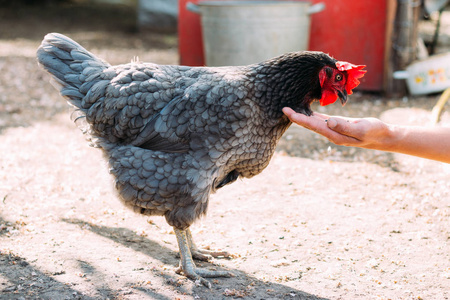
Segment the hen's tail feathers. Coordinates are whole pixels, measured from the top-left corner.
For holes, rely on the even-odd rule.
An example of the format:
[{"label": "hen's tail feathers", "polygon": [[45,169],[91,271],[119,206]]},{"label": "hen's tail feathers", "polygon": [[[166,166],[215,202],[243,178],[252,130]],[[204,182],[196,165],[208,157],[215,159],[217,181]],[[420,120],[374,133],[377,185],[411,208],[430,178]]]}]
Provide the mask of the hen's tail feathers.
[{"label": "hen's tail feathers", "polygon": [[52,75],[52,83],[68,101],[69,103],[82,110],[89,108],[91,103],[83,103],[83,99],[94,84],[100,80],[99,76],[102,71],[111,65],[98,58],[71,39],[61,34],[55,33],[51,33],[46,35],[37,51],[37,59],[39,64]]},{"label": "hen's tail feathers", "polygon": [[[91,127],[86,120],[86,112],[90,108],[101,93],[101,87],[105,87],[105,82],[99,82],[103,71],[111,65],[98,58],[71,39],[61,34],[55,33],[51,33],[46,35],[37,51],[37,59],[39,64],[52,75],[50,82],[55,86],[74,108],[71,118],[82,131],[92,146],[96,147],[100,147],[99,137],[92,132]],[[97,87],[91,88],[97,83]]]}]

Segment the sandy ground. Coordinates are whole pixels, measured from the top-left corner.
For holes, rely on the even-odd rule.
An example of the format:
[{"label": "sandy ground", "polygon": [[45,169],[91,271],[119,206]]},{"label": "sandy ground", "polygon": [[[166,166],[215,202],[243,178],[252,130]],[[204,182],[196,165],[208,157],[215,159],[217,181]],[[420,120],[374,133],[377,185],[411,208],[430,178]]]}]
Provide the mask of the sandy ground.
[{"label": "sandy ground", "polygon": [[[216,259],[211,263],[197,263],[202,267],[228,270],[235,274],[233,278],[212,280],[213,288],[209,290],[174,273],[178,261],[175,235],[163,218],[139,216],[124,208],[115,196],[107,169],[99,151],[88,147],[81,133],[69,119],[67,106],[48,82],[46,75],[36,67],[34,52],[45,32],[60,31],[78,39],[92,51],[113,63],[125,63],[137,54],[141,60],[162,63],[177,63],[176,38],[169,36],[145,36],[113,27],[103,28],[102,14],[72,7],[87,19],[92,12],[97,18],[90,30],[82,21],[79,29],[72,29],[62,7],[59,22],[41,20],[35,8],[15,11],[16,15],[3,11],[0,46],[0,299],[349,299],[450,299],[450,221],[450,166],[408,156],[333,146],[324,139],[296,126],[289,129],[269,167],[261,174],[250,180],[239,181],[222,189],[212,197],[208,216],[194,225],[192,231],[198,245],[227,250],[237,255],[235,259]],[[336,105],[318,109],[323,112],[351,116],[377,116],[390,123],[427,125],[437,96],[405,99],[384,99],[377,95],[355,94],[344,109]],[[18,17],[25,25],[15,26],[17,36],[12,35],[3,28],[13,28]],[[440,126],[450,126],[450,114],[445,112]]]}]

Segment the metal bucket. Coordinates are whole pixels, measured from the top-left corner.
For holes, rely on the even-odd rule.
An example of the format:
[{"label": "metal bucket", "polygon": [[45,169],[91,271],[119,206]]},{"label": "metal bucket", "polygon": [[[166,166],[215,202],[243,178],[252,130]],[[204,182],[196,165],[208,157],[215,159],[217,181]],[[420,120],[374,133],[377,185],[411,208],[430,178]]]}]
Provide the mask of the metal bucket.
[{"label": "metal bucket", "polygon": [[210,66],[243,65],[256,63],[287,52],[308,50],[310,23],[310,14],[322,11],[325,6],[322,2],[312,6],[309,2],[271,1],[204,1],[197,4],[188,3],[187,8],[192,11],[199,13],[201,17],[206,64]]}]

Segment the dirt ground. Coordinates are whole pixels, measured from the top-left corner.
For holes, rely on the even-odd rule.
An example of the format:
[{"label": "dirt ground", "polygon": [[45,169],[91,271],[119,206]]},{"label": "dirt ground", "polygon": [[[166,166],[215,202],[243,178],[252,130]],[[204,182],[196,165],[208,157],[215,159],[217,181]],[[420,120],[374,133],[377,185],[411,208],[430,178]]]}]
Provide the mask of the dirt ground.
[{"label": "dirt ground", "polygon": [[[161,217],[142,217],[124,208],[115,196],[105,162],[98,150],[88,147],[81,133],[70,120],[67,105],[48,82],[48,77],[36,65],[34,53],[44,35],[52,31],[62,32],[76,39],[93,52],[114,64],[127,62],[137,55],[143,61],[177,64],[176,36],[136,33],[131,9],[62,5],[42,8],[16,6],[0,10],[0,299],[353,299],[450,299],[450,165],[402,155],[334,146],[322,138],[297,126],[292,126],[284,137],[269,167],[261,174],[250,180],[243,180],[222,189],[212,197],[208,216],[194,225],[191,232],[199,245],[228,250],[237,256],[232,259],[216,259],[211,263],[198,263],[201,267],[229,270],[236,276],[231,278],[211,280],[213,287],[209,290],[174,273],[178,263],[176,240],[172,230]],[[439,96],[397,99],[384,99],[380,95],[356,93],[345,108],[335,105],[316,109],[325,113],[352,116],[375,116],[392,123],[425,125],[429,123],[431,109]],[[446,111],[439,126],[450,126],[450,114]]]}]

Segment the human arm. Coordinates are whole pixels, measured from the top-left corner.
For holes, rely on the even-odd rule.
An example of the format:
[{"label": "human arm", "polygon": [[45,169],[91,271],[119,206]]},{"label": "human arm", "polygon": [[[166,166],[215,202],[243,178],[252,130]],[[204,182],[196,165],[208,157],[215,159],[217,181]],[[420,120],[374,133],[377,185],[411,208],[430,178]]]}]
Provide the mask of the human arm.
[{"label": "human arm", "polygon": [[291,121],[324,136],[337,145],[350,146],[407,154],[439,161],[443,162],[450,163],[450,128],[440,127],[404,126],[387,124],[375,118],[356,118],[332,117],[324,114],[314,113],[309,117],[296,112],[287,107],[282,110]]}]

